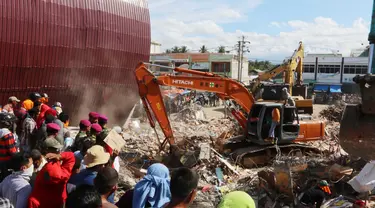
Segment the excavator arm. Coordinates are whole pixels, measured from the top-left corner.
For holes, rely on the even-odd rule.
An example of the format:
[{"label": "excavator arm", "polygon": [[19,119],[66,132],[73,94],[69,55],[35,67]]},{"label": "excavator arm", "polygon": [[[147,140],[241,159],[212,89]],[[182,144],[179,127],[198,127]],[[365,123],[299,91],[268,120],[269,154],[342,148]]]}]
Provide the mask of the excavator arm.
[{"label": "excavator arm", "polygon": [[[149,71],[145,63],[140,63],[135,70],[135,74],[139,90],[139,94],[147,114],[151,126],[155,128],[154,118],[157,120],[166,138],[163,144],[167,141],[171,144],[174,144],[174,137],[163,100],[162,94],[159,86],[172,86],[181,88],[211,92],[217,93],[219,97],[223,99],[231,99],[241,106],[244,112],[248,114],[251,108],[254,103],[254,99],[251,93],[240,83],[231,79],[222,77],[214,74],[179,68],[175,68],[174,71],[197,75],[199,76],[184,76],[164,75],[156,77],[151,71]],[[246,116],[243,112],[232,109],[232,113],[239,122],[241,126],[245,129],[247,120]]]},{"label": "excavator arm", "polygon": [[294,53],[290,59],[286,60],[283,64],[279,65],[268,71],[260,75],[252,81],[254,82],[254,83],[251,90],[254,94],[262,81],[266,81],[271,79],[278,75],[279,74],[285,72],[284,82],[290,85],[290,89],[289,91],[291,94],[291,90],[294,84],[294,73],[292,72],[296,71],[297,73],[297,79],[296,83],[298,84],[302,84],[302,63],[304,56],[304,48],[302,42],[300,42],[298,48]]}]

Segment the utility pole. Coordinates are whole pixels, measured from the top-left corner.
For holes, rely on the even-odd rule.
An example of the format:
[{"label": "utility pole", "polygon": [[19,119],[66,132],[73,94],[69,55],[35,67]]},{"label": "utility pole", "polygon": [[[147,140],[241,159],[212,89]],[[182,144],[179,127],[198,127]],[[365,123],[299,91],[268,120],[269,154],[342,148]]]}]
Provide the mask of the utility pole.
[{"label": "utility pole", "polygon": [[245,36],[242,36],[240,41],[238,41],[238,73],[238,80],[241,81],[242,81],[242,77],[243,61],[243,54],[246,52],[251,52],[247,48],[245,52],[245,48],[246,44],[250,44],[250,41],[246,41],[245,38]]}]

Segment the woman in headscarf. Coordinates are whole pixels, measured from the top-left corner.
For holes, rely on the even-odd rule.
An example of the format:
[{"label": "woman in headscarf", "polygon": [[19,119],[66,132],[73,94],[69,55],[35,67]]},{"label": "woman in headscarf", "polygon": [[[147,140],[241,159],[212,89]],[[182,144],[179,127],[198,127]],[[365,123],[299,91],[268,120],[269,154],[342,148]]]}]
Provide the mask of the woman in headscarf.
[{"label": "woman in headscarf", "polygon": [[218,208],[256,208],[254,200],[252,199],[250,195],[249,196],[246,192],[240,191],[233,191],[224,196],[219,205]]},{"label": "woman in headscarf", "polygon": [[[158,163],[152,165],[148,168],[146,176],[140,181],[136,185],[133,191],[132,204],[132,208],[144,208],[147,204],[154,208],[161,208],[170,201],[171,197],[170,188],[170,181],[169,170],[165,165]],[[124,199],[130,196],[124,196]],[[123,207],[122,205],[118,207]]]}]

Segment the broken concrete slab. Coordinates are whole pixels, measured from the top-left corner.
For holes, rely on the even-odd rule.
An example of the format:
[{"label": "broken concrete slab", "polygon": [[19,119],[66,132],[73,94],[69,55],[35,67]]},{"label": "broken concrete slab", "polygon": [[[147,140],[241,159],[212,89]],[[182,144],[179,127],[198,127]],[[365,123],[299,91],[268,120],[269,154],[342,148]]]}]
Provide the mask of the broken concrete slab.
[{"label": "broken concrete slab", "polygon": [[199,158],[197,159],[202,160],[209,161],[211,156],[211,149],[210,144],[206,143],[202,143],[199,145],[200,149]]}]

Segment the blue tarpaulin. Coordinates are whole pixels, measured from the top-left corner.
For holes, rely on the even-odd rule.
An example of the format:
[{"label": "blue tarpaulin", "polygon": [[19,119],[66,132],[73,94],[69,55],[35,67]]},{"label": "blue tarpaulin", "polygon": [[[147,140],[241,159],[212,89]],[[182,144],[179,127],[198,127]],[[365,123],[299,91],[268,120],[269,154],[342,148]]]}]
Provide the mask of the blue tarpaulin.
[{"label": "blue tarpaulin", "polygon": [[314,87],[314,91],[328,91],[329,85],[315,85]]},{"label": "blue tarpaulin", "polygon": [[330,88],[330,92],[333,93],[341,93],[341,86],[337,85],[331,85]]}]

